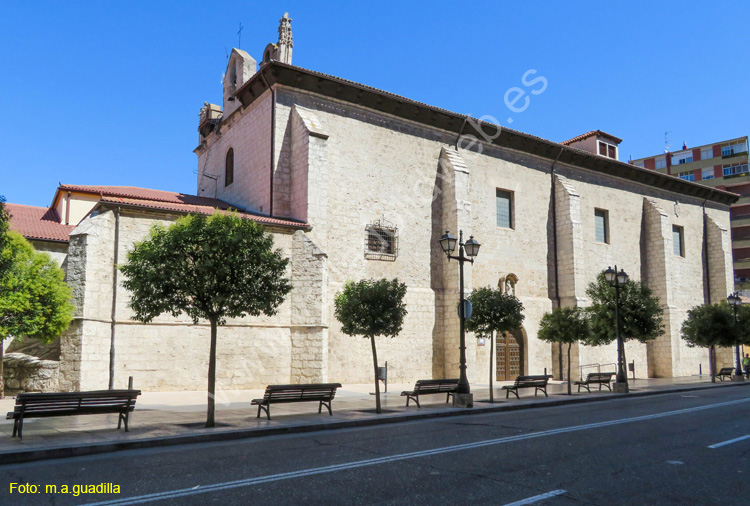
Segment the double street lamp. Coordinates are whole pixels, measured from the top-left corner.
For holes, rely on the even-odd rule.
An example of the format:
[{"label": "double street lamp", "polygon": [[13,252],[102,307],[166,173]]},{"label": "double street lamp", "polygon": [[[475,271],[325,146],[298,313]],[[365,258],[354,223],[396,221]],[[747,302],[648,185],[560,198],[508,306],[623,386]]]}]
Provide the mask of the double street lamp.
[{"label": "double street lamp", "polygon": [[604,273],[605,280],[615,288],[615,308],[616,330],[618,356],[616,381],[614,387],[614,392],[624,393],[628,393],[629,389],[624,365],[624,345],[620,330],[619,301],[620,290],[627,282],[629,277],[623,269],[618,272],[616,264],[614,270],[610,266]]},{"label": "double street lamp", "polygon": [[[740,359],[741,355],[739,345],[739,337],[736,341],[735,351],[736,353],[735,378],[734,376],[735,381],[743,381],[744,378],[741,367],[741,361]],[[727,298],[728,303],[733,307],[734,315],[734,325],[736,326],[738,323],[737,316],[737,312],[738,308],[742,303],[741,299],[736,291],[735,293],[729,295]]]},{"label": "double street lamp", "polygon": [[[460,356],[460,376],[457,391],[458,395],[454,396],[454,406],[457,402],[470,408],[473,404],[470,398],[470,386],[466,375],[465,332],[466,308],[464,293],[464,263],[469,262],[473,264],[474,260],[478,253],[480,245],[472,236],[464,244],[463,239],[463,232],[460,231],[458,240],[447,231],[438,241],[442,250],[446,255],[449,261],[453,259],[457,260],[459,264],[460,300],[459,308],[460,330],[460,340],[459,344]],[[452,255],[456,247],[457,242],[459,247],[457,256]]]}]

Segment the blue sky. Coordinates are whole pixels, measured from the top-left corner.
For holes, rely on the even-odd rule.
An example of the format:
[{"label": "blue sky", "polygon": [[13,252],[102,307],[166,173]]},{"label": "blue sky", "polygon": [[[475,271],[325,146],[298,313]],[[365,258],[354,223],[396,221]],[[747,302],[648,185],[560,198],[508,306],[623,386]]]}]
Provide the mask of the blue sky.
[{"label": "blue sky", "polygon": [[[277,41],[278,20],[286,10],[293,19],[294,64],[352,80],[464,114],[491,115],[504,125],[558,142],[599,128],[624,139],[619,152],[623,161],[663,151],[666,130],[674,149],[747,135],[748,102],[747,97],[750,2],[594,2],[522,1],[468,2],[322,2],[186,1],[146,1],[5,2],[0,20],[0,96],[2,100],[0,192],[9,202],[48,206],[58,182],[76,184],[131,185],[195,194],[198,111],[205,100],[221,104],[221,79],[227,52],[238,43],[236,31],[243,24],[241,47],[259,61],[266,43]],[[541,75],[548,83],[542,94],[530,95],[526,110],[516,113],[505,105],[506,92],[515,86],[530,92],[521,80],[528,71],[526,82]]]}]

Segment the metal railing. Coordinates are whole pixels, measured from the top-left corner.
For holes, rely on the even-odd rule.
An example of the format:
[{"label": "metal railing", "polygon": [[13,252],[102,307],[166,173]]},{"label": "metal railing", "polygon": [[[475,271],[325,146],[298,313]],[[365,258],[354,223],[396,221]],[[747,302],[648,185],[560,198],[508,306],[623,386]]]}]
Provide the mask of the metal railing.
[{"label": "metal railing", "polygon": [[602,367],[607,366],[613,366],[613,369],[616,373],[617,369],[617,363],[603,363],[605,364],[597,363],[589,364],[579,366],[579,375],[581,382],[583,379],[583,368],[591,368],[596,367],[598,373],[602,372]]}]

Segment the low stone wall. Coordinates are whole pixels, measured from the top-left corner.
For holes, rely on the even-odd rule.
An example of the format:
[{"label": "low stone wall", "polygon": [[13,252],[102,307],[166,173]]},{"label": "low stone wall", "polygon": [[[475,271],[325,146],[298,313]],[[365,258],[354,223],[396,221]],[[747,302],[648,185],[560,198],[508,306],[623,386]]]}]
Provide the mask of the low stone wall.
[{"label": "low stone wall", "polygon": [[59,361],[49,360],[42,360],[36,357],[20,353],[8,353],[4,358],[4,380],[6,393],[19,392],[55,392],[59,390],[58,375]]}]

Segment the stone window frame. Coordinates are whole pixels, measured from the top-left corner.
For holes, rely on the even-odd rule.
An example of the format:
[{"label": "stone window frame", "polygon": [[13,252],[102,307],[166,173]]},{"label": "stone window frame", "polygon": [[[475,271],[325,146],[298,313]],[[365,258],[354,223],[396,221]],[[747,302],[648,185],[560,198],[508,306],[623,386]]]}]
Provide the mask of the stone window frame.
[{"label": "stone window frame", "polygon": [[227,151],[225,159],[225,188],[233,183],[234,175],[234,151],[232,146]]},{"label": "stone window frame", "polygon": [[[595,235],[595,242],[599,244],[610,244],[610,232],[609,211],[605,209],[599,208],[595,208],[594,211],[595,225],[594,229]],[[600,215],[603,219],[603,228],[604,236],[603,241],[599,239],[596,220]]]},{"label": "stone window frame", "polygon": [[370,260],[391,261],[395,261],[398,255],[398,228],[388,221],[384,219],[378,219],[365,226],[364,243],[364,254],[365,258]]},{"label": "stone window frame", "polygon": [[[501,228],[515,230],[515,193],[514,191],[502,188],[496,188],[496,227]],[[508,218],[507,225],[504,223],[500,224],[500,213],[498,208],[500,199],[504,199],[507,198],[503,194],[507,194],[508,208]]]},{"label": "stone window frame", "polygon": [[673,225],[672,228],[673,252],[674,255],[684,258],[685,256],[684,231],[684,227],[677,225]]}]

